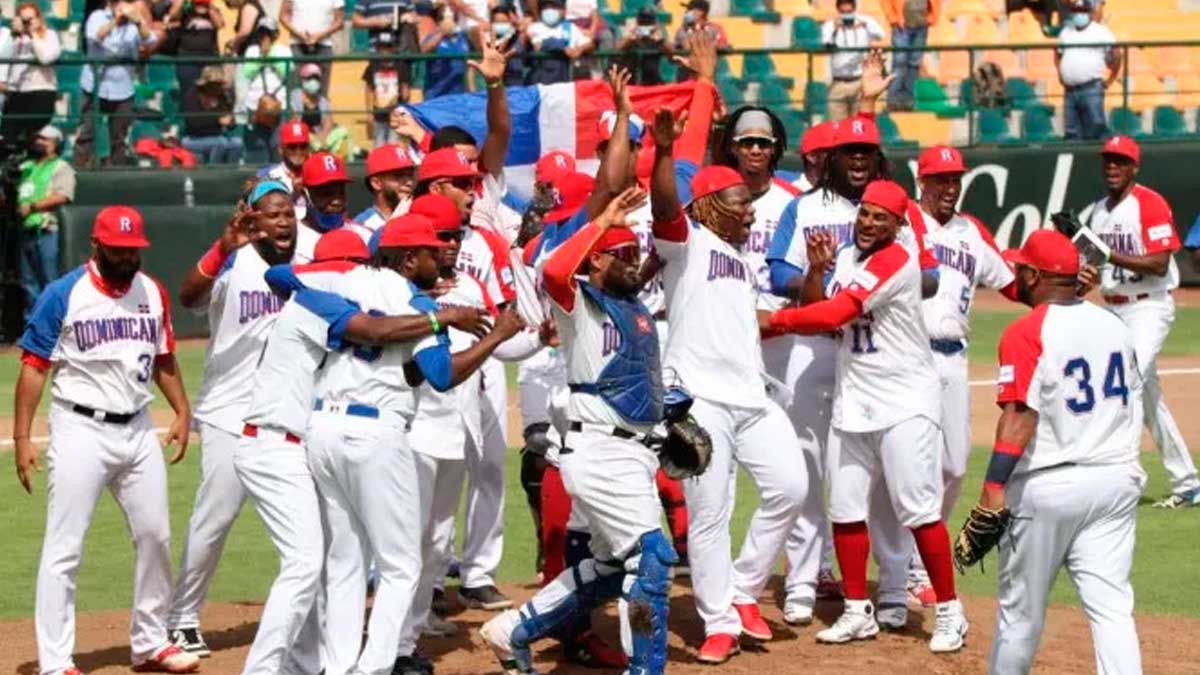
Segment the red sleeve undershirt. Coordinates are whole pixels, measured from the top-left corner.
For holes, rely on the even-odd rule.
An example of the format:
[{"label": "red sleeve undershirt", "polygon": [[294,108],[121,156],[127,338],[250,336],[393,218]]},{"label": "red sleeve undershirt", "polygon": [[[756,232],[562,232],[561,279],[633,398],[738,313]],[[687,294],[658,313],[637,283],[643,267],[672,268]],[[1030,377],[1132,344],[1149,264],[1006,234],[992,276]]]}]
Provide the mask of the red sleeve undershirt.
[{"label": "red sleeve undershirt", "polygon": [[688,224],[686,216],[681,210],[673,219],[661,222],[657,221],[653,223],[652,230],[654,237],[672,242],[682,243],[687,241],[688,233]]},{"label": "red sleeve undershirt", "polygon": [[48,371],[51,366],[51,361],[39,355],[27,350],[24,350],[21,358],[21,362],[30,366],[42,372]]},{"label": "red sleeve undershirt", "polygon": [[688,110],[688,118],[683,133],[674,146],[674,156],[677,161],[684,160],[690,161],[699,166],[703,164],[707,149],[715,101],[714,88],[712,83],[697,81],[694,86],[692,98]]},{"label": "red sleeve undershirt", "polygon": [[604,230],[594,223],[589,223],[557,247],[546,262],[543,271],[544,284],[548,294],[554,302],[566,312],[573,312],[576,293],[575,274],[591,248],[603,234]]},{"label": "red sleeve undershirt", "polygon": [[768,337],[783,333],[793,333],[809,335],[831,332],[851,321],[862,314],[862,301],[850,292],[844,291],[835,294],[832,298],[797,308],[788,308],[777,311],[770,317]]}]

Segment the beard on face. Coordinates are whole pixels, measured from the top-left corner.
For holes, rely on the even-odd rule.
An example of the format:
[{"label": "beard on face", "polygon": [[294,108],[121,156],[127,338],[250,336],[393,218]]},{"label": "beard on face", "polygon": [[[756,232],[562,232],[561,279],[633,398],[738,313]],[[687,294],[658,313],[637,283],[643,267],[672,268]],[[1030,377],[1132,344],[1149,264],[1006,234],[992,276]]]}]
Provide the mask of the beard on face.
[{"label": "beard on face", "polygon": [[399,205],[401,200],[401,196],[399,191],[395,189],[384,188],[382,191],[382,195],[390,210],[395,211]]},{"label": "beard on face", "polygon": [[99,250],[96,258],[97,266],[102,277],[108,282],[118,286],[126,286],[130,284],[140,268],[141,261],[138,259],[131,263],[110,259],[103,250]]},{"label": "beard on face", "polygon": [[276,265],[290,262],[294,254],[297,239],[293,236],[291,243],[286,249],[281,249],[276,246],[273,240],[266,238],[252,242],[261,257],[270,265]]},{"label": "beard on face", "polygon": [[1033,288],[1026,282],[1023,274],[1018,274],[1016,278],[1016,293],[1018,301],[1029,306],[1033,306]]}]

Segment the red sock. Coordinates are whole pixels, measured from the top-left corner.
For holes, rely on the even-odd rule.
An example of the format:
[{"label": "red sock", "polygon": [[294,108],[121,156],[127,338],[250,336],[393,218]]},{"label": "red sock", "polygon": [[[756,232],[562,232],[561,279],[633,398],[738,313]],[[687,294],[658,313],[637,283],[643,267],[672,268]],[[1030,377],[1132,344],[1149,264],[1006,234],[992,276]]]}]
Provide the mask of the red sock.
[{"label": "red sock", "polygon": [[679,481],[668,478],[660,468],[656,475],[656,483],[661,503],[662,503],[676,552],[681,556],[685,556],[687,552],[687,542],[688,516],[683,489]]},{"label": "red sock", "polygon": [[870,541],[866,522],[861,521],[852,523],[834,523],[832,527],[834,548],[842,575],[844,595],[847,600],[868,600],[867,569],[870,547]]},{"label": "red sock", "polygon": [[543,572],[543,582],[547,583],[557,577],[565,568],[566,531],[571,509],[571,499],[565,489],[559,469],[551,465],[547,467],[542,479],[541,495],[542,507],[542,529],[541,534],[544,555]]},{"label": "red sock", "polygon": [[939,520],[912,529],[917,549],[928,574],[938,602],[947,602],[956,598],[956,593],[949,535],[943,521]]}]

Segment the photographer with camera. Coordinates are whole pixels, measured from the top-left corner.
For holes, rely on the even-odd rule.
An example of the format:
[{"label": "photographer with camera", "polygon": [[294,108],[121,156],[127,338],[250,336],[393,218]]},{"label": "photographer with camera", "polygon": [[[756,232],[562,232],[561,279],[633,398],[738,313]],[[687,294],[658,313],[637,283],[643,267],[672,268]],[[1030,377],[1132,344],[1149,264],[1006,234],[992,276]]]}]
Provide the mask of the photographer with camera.
[{"label": "photographer with camera", "polygon": [[[80,86],[85,95],[81,110],[82,126],[74,148],[75,165],[87,167],[92,158],[96,119],[95,107],[99,106],[99,112],[109,116],[109,134],[111,154],[105,163],[121,165],[127,162],[125,139],[133,118],[134,108],[134,92],[137,65],[130,63],[114,63],[97,66],[87,62],[83,68]],[[109,0],[106,6],[93,12],[88,18],[85,27],[87,56],[92,59],[123,61],[140,60],[140,48],[157,44],[158,37],[150,28],[137,3],[132,0]]]},{"label": "photographer with camera", "polygon": [[858,49],[869,47],[883,41],[884,33],[882,28],[872,17],[856,14],[856,0],[839,0],[836,6],[839,15],[823,23],[822,30],[822,42],[826,48],[834,52],[831,57],[831,82],[828,93],[828,117],[830,121],[839,121],[857,114],[862,86],[863,62],[868,52],[862,51],[839,51],[847,48]]},{"label": "photographer with camera", "polygon": [[666,30],[658,23],[657,8],[651,4],[641,8],[634,19],[627,23],[623,34],[617,46],[618,50],[627,52],[621,59],[621,64],[632,76],[630,83],[640,85],[657,85],[663,83],[661,68],[662,55],[672,53]]},{"label": "photographer with camera", "polygon": [[76,184],[75,171],[59,155],[63,139],[62,131],[47,124],[37,134],[30,149],[30,158],[20,165],[21,177],[17,192],[17,213],[21,220],[20,241],[21,284],[26,294],[24,317],[28,318],[35,301],[49,283],[58,278],[58,250],[59,246],[57,209],[73,201]]},{"label": "photographer with camera", "polygon": [[37,130],[48,123],[52,116],[57,95],[57,81],[54,65],[61,53],[61,46],[56,32],[47,28],[38,5],[33,2],[24,2],[18,6],[11,25],[12,45],[12,58],[23,62],[0,65],[0,93],[6,94],[3,110],[3,120],[0,124],[0,136],[23,147]]}]

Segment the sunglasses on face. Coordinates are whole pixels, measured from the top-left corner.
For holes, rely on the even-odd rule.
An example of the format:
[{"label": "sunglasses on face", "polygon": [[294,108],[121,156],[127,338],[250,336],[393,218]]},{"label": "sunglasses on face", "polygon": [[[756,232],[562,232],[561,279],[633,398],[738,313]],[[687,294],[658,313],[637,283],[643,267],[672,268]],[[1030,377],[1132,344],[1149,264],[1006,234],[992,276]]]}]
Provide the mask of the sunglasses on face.
[{"label": "sunglasses on face", "polygon": [[602,252],[605,255],[610,256],[627,265],[634,265],[638,264],[640,257],[640,249],[636,246],[623,246],[619,248],[607,250]]},{"label": "sunglasses on face", "polygon": [[761,137],[747,137],[736,140],[736,144],[741,148],[746,149],[750,149],[756,147],[766,150],[773,149],[775,140]]},{"label": "sunglasses on face", "polygon": [[465,233],[461,228],[457,230],[446,230],[437,232],[437,238],[443,242],[460,242],[463,240]]},{"label": "sunglasses on face", "polygon": [[475,188],[478,183],[478,179],[474,177],[464,176],[447,179],[445,182],[457,189],[468,192],[474,191]]}]

